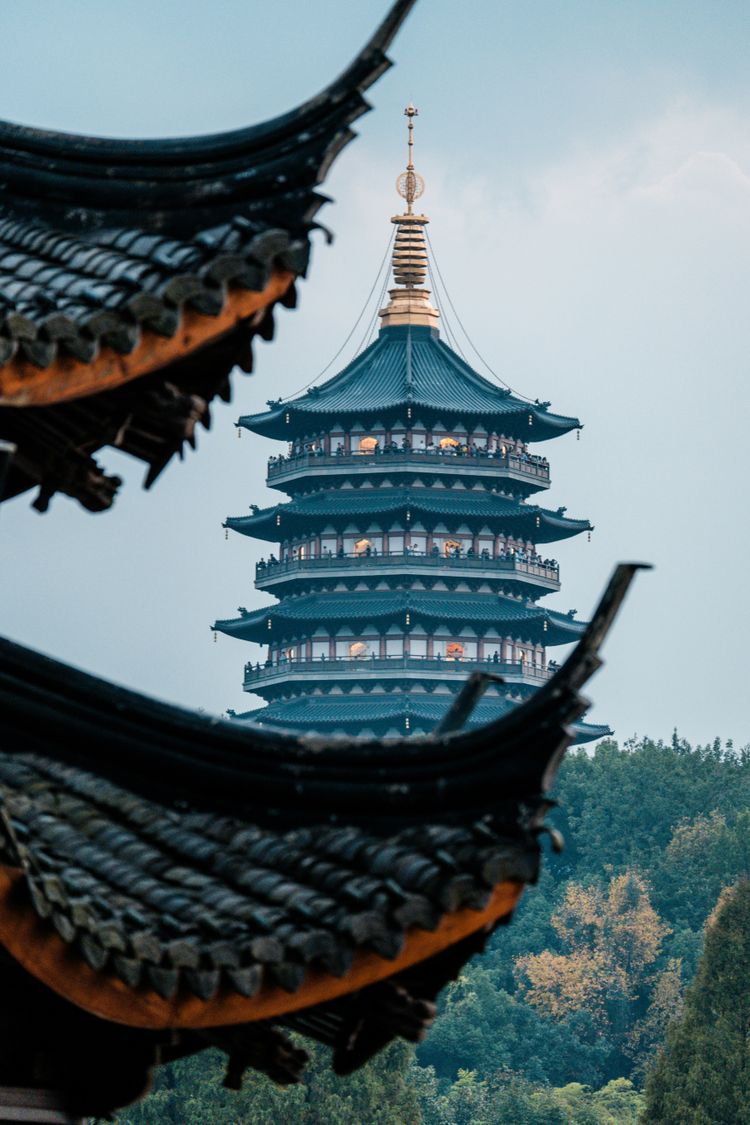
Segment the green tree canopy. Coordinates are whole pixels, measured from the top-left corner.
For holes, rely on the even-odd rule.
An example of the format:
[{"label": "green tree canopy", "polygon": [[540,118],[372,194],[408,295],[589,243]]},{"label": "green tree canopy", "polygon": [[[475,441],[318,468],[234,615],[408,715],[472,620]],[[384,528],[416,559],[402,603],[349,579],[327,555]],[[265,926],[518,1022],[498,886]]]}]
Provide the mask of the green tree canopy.
[{"label": "green tree canopy", "polygon": [[660,1055],[647,1083],[644,1125],[747,1125],[750,1102],[750,1057],[748,1053],[750,1030],[750,882],[744,878],[734,887],[724,891],[706,929],[705,948],[694,983],[687,991],[683,1016],[668,1032],[666,1048]]}]

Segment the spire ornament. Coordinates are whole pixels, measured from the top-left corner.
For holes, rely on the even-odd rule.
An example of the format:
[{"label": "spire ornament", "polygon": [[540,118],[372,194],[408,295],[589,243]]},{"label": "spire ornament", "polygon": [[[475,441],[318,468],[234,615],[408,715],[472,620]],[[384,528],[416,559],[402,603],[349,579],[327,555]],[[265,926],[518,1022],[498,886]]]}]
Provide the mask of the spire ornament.
[{"label": "spire ornament", "polygon": [[414,214],[413,203],[424,194],[425,180],[414,168],[413,155],[414,118],[419,111],[410,103],[404,111],[408,121],[408,154],[406,170],[397,177],[396,190],[407,203],[407,212],[392,217],[391,222],[397,226],[392,261],[393,277],[397,287],[389,291],[390,301],[387,307],[379,312],[383,327],[393,327],[401,325],[419,325],[437,328],[439,313],[429,302],[430,292],[424,288],[428,267],[428,258],[423,229],[429,220],[425,214]]},{"label": "spire ornament", "polygon": [[404,114],[408,119],[408,158],[406,170],[399,175],[396,182],[396,187],[399,195],[407,201],[407,214],[412,215],[414,201],[422,196],[425,186],[424,178],[415,171],[413,161],[413,119],[420,112],[411,103],[404,109]]}]

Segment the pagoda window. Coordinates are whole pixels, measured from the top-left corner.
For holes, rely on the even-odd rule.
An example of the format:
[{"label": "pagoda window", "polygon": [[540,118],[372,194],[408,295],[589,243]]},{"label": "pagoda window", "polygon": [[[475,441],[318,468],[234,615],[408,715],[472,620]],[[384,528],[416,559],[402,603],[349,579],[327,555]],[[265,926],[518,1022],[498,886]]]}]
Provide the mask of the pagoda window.
[{"label": "pagoda window", "polygon": [[446,538],[443,543],[443,555],[447,558],[456,558],[461,557],[463,550],[463,544],[461,540],[452,538]]},{"label": "pagoda window", "polygon": [[313,660],[328,660],[330,650],[329,641],[327,640],[314,640],[312,643],[312,656]]},{"label": "pagoda window", "polygon": [[359,453],[370,454],[379,451],[380,447],[380,443],[378,438],[372,435],[368,435],[359,439]]},{"label": "pagoda window", "polygon": [[426,446],[426,431],[422,430],[418,431],[414,430],[411,435],[412,448],[416,450],[424,450]]},{"label": "pagoda window", "polygon": [[402,555],[404,552],[404,538],[403,534],[395,534],[393,533],[389,535],[389,553],[393,555]]},{"label": "pagoda window", "polygon": [[348,655],[350,659],[362,659],[367,658],[373,655],[373,650],[369,641],[361,640],[353,641],[349,646]]},{"label": "pagoda window", "polygon": [[412,534],[410,538],[411,555],[424,555],[426,552],[426,535]]},{"label": "pagoda window", "polygon": [[464,659],[465,655],[465,648],[464,643],[457,641],[448,641],[445,646],[445,655],[447,659],[460,660]]},{"label": "pagoda window", "polygon": [[376,552],[372,540],[368,538],[362,538],[355,541],[353,545],[353,553],[356,557],[369,556]]},{"label": "pagoda window", "polygon": [[427,656],[427,637],[416,637],[412,634],[410,637],[410,655],[413,657],[423,658]]},{"label": "pagoda window", "polygon": [[387,637],[386,642],[385,649],[387,657],[401,657],[404,652],[404,640],[402,635],[397,637]]}]

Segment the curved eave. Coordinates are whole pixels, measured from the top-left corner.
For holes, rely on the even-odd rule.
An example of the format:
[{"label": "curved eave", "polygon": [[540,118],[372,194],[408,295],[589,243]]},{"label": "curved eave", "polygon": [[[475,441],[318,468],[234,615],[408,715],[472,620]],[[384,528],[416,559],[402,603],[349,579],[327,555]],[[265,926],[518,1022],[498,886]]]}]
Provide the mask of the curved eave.
[{"label": "curved eave", "polygon": [[[351,499],[351,509],[338,512],[315,507],[304,499],[263,509],[249,516],[229,517],[223,522],[223,527],[247,536],[271,543],[284,541],[290,534],[306,532],[319,521],[342,524],[365,519],[372,521],[392,519],[401,514],[405,517],[407,509],[415,516],[429,520],[448,517],[467,523],[505,525],[509,530],[514,529],[526,539],[539,544],[556,542],[594,529],[589,520],[574,520],[538,507],[518,505],[516,510],[474,513],[461,507],[460,502],[450,507],[451,493],[440,493],[441,505],[439,513],[432,507],[420,506],[419,501],[412,496],[406,501],[371,509],[363,513],[357,505],[357,491],[346,492],[346,499]],[[367,500],[374,490],[367,490]]]},{"label": "curved eave", "polygon": [[[543,609],[529,610],[527,614],[518,614],[518,606],[505,599],[495,598],[491,595],[473,596],[471,602],[459,595],[451,595],[450,600],[435,599],[433,606],[427,599],[403,599],[373,596],[366,599],[350,594],[300,598],[243,614],[238,618],[216,620],[211,629],[237,639],[264,644],[295,632],[300,635],[325,624],[332,630],[345,624],[357,625],[362,623],[403,621],[406,615],[411,615],[409,629],[418,623],[428,622],[434,624],[448,621],[504,630],[507,635],[550,646],[573,643],[585,632],[586,624],[566,615]],[[479,597],[487,599],[482,605]],[[490,612],[492,606],[498,612]]]},{"label": "curved eave", "polygon": [[260,125],[213,135],[151,140],[119,140],[47,131],[6,122],[0,123],[0,171],[6,200],[11,198],[28,211],[41,205],[47,211],[55,207],[72,225],[97,226],[111,213],[138,213],[139,221],[159,229],[183,225],[191,214],[206,212],[215,220],[222,205],[287,198],[292,205],[295,196],[321,181],[335,155],[354,136],[348,126],[369,108],[362,94],[391,64],[384,53],[415,0],[397,0],[373,36],[343,74],[322,92],[294,110]]},{"label": "curved eave", "polygon": [[602,724],[591,724],[581,722],[574,724],[573,728],[575,732],[575,743],[580,745],[612,736],[614,732],[609,726]]},{"label": "curved eave", "polygon": [[544,509],[539,509],[540,526],[538,531],[531,538],[539,543],[547,543],[569,538],[582,533],[592,531],[594,528],[590,521],[564,517]]},{"label": "curved eave", "polygon": [[112,390],[178,362],[196,350],[218,343],[276,302],[285,298],[298,274],[274,264],[269,281],[258,292],[234,286],[225,289],[221,311],[208,315],[187,306],[180,309],[171,334],[150,330],[144,325],[134,349],[125,353],[106,343],[90,361],[80,359],[49,344],[49,363],[42,362],[40,355],[33,362],[19,350],[10,361],[0,365],[0,406],[21,407],[54,405]]},{"label": "curved eave", "polygon": [[[521,404],[516,412],[467,411],[458,403],[453,405],[404,397],[362,409],[327,408],[325,404],[297,403],[282,404],[267,411],[256,414],[240,416],[237,425],[260,436],[276,440],[289,441],[309,434],[312,422],[318,429],[326,429],[334,424],[353,425],[362,418],[378,415],[406,414],[407,408],[421,411],[435,420],[442,419],[447,415],[472,416],[486,423],[490,422],[498,432],[509,432],[517,428],[529,442],[548,440],[583,427],[577,418],[553,414],[534,405]],[[526,419],[531,412],[535,422],[529,427]],[[518,419],[517,427],[510,428],[509,421]]]},{"label": "curved eave", "polygon": [[[233,721],[255,723],[288,729],[332,731],[338,729],[355,726],[359,728],[388,726],[402,728],[406,716],[432,730],[442,718],[455,697],[442,697],[439,701],[433,696],[425,699],[405,694],[395,694],[390,696],[373,698],[369,695],[337,697],[309,697],[273,703],[233,716]],[[489,699],[485,697],[478,704],[466,724],[467,730],[473,730],[508,713],[518,704],[506,698]],[[578,722],[572,725],[575,744],[583,744],[611,736],[613,732],[608,726]]]},{"label": "curved eave", "polygon": [[148,1029],[205,1028],[227,1026],[277,1017],[341,997],[400,972],[435,955],[481,929],[511,915],[525,886],[521,877],[497,883],[482,909],[468,907],[444,914],[432,932],[414,927],[407,933],[398,956],[388,959],[367,951],[357,952],[348,971],[343,976],[308,968],[302,985],[293,993],[279,985],[265,985],[257,995],[248,997],[223,989],[213,998],[205,1001],[182,987],[173,997],[164,998],[148,987],[130,988],[112,974],[98,971],[74,954],[52,926],[38,917],[23,896],[24,875],[4,869],[0,874],[0,943],[27,971],[59,995],[96,1016],[132,1027]]}]

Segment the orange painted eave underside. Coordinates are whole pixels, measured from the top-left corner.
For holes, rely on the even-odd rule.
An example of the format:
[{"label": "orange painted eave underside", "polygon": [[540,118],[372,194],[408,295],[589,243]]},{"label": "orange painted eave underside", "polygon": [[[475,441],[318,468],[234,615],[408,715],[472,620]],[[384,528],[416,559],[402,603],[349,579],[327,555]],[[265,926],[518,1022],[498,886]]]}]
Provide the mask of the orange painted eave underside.
[{"label": "orange painted eave underside", "polygon": [[25,360],[15,358],[0,368],[0,405],[18,407],[47,406],[111,390],[137,378],[165,367],[226,335],[240,322],[248,319],[282,297],[297,276],[291,271],[275,268],[268,284],[259,292],[230,287],[222,311],[215,317],[183,307],[178,330],[174,336],[166,338],[146,329],[132,352],[125,356],[104,345],[95,359],[87,363],[70,356],[59,356],[48,368],[40,368]]},{"label": "orange painted eave underside", "polygon": [[186,991],[180,991],[168,1001],[146,987],[131,988],[109,971],[95,972],[72,947],[63,941],[50,924],[40,920],[27,899],[22,872],[2,867],[0,871],[0,942],[24,969],[62,997],[94,1015],[116,1023],[146,1029],[217,1027],[272,1018],[346,995],[391,976],[438,953],[471,934],[512,913],[525,884],[510,880],[497,885],[487,906],[483,910],[463,909],[444,916],[435,931],[411,930],[398,957],[390,961],[370,952],[357,952],[350,970],[341,979],[319,970],[309,970],[301,987],[293,994],[277,986],[264,986],[255,997],[246,998],[227,988],[207,1002]]}]

